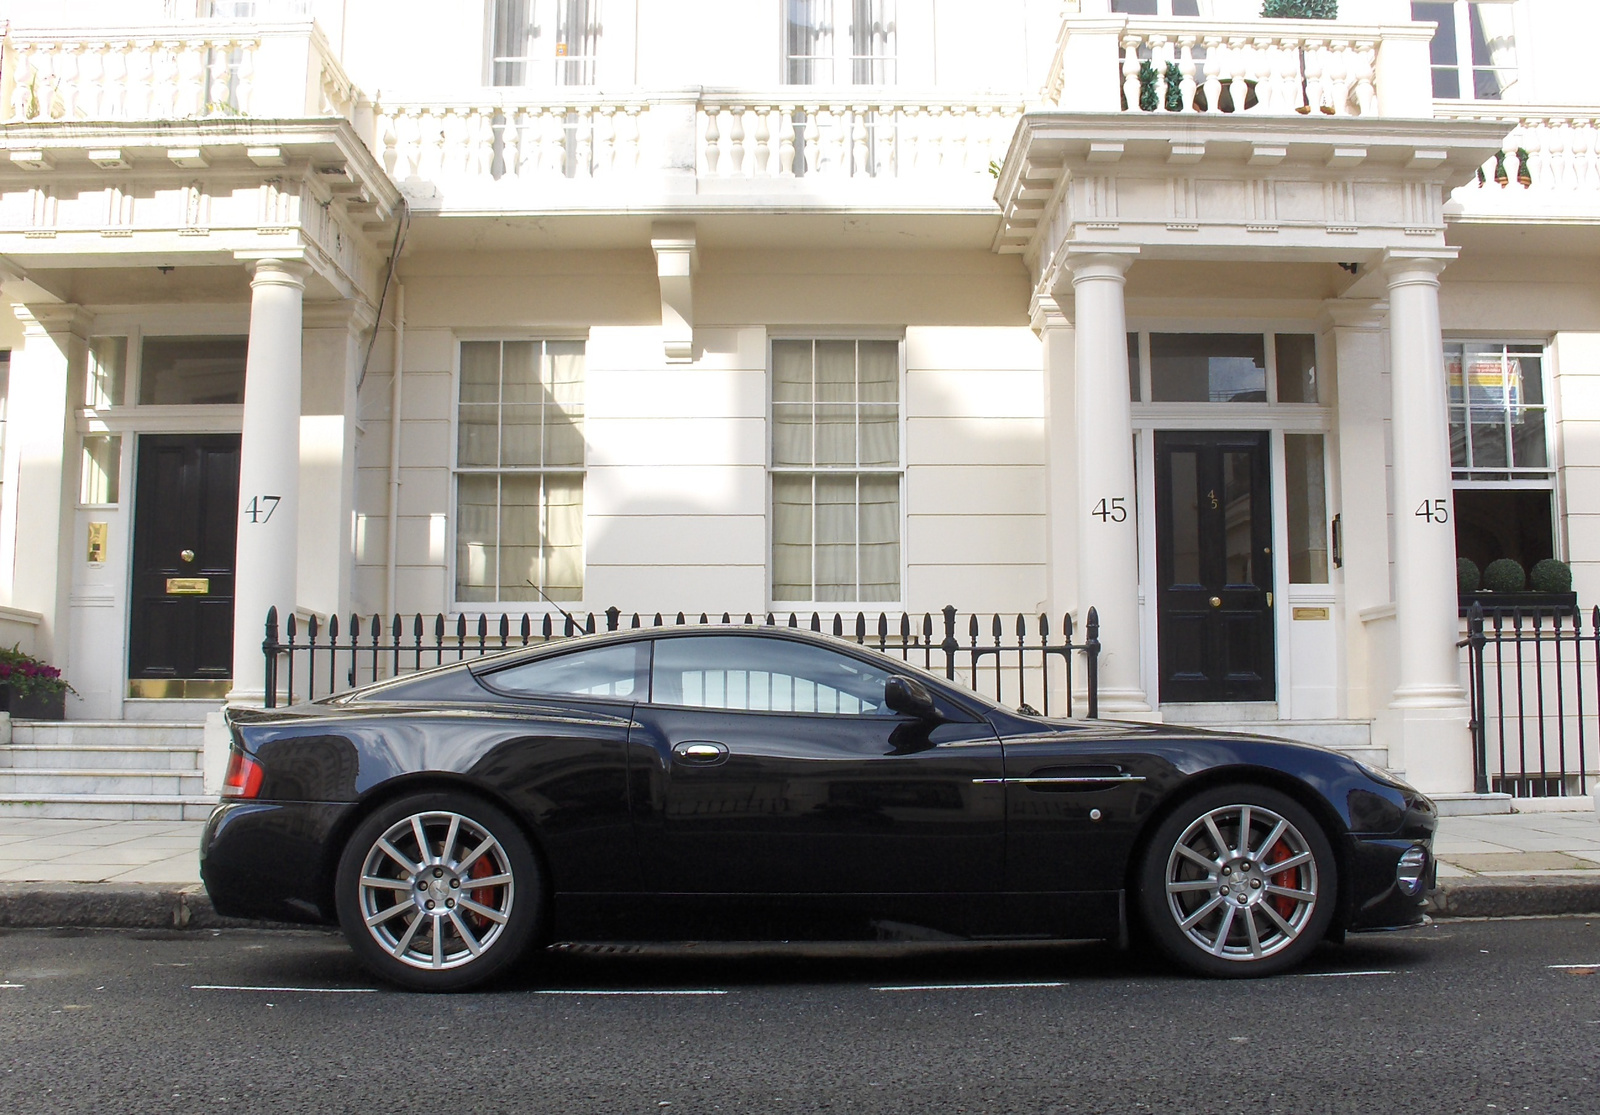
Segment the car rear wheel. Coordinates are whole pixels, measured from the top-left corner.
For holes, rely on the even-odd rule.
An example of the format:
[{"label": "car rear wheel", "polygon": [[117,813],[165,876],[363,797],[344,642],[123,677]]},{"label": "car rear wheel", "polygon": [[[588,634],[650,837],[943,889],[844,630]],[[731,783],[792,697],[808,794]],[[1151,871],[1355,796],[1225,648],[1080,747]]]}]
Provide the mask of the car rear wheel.
[{"label": "car rear wheel", "polygon": [[1338,874],[1331,846],[1317,820],[1292,798],[1264,787],[1241,785],[1209,790],[1184,803],[1156,830],[1141,866],[1139,902],[1149,933],[1167,957],[1195,973],[1219,977],[1259,977],[1282,971],[1304,960],[1325,934],[1334,912]]},{"label": "car rear wheel", "polygon": [[341,928],[360,960],[379,977],[406,988],[425,991],[458,991],[481,983],[514,964],[534,939],[544,904],[544,888],[536,856],[520,828],[501,810],[468,794],[436,792],[399,799],[376,810],[355,829],[342,854],[336,881],[336,902]]}]

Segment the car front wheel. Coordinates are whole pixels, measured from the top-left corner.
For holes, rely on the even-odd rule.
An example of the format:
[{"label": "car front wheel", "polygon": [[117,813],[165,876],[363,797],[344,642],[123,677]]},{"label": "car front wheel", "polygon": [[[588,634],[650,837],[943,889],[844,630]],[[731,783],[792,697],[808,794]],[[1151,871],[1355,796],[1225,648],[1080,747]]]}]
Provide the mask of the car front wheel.
[{"label": "car front wheel", "polygon": [[1156,830],[1141,867],[1139,901],[1150,935],[1171,960],[1196,973],[1219,977],[1258,977],[1280,972],[1304,960],[1326,933],[1336,905],[1337,869],[1332,849],[1320,825],[1303,806],[1287,796],[1264,787],[1240,785],[1207,791],[1184,803]]},{"label": "car front wheel", "polygon": [[381,978],[411,990],[458,991],[481,983],[513,964],[534,940],[543,904],[543,885],[536,856],[522,831],[503,811],[466,794],[441,792],[410,796],[382,806],[358,826],[343,851],[336,880],[338,916],[344,934],[363,963]]}]

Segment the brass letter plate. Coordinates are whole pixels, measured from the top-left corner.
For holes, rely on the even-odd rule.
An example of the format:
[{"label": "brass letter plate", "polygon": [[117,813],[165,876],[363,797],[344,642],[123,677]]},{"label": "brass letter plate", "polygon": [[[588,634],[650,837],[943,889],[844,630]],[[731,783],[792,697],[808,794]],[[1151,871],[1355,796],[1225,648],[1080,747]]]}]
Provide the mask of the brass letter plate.
[{"label": "brass letter plate", "polygon": [[1327,621],[1330,617],[1330,609],[1326,607],[1294,607],[1292,613],[1292,618],[1297,621],[1312,620]]},{"label": "brass letter plate", "polygon": [[209,578],[166,578],[166,594],[192,594],[197,595],[209,593]]}]

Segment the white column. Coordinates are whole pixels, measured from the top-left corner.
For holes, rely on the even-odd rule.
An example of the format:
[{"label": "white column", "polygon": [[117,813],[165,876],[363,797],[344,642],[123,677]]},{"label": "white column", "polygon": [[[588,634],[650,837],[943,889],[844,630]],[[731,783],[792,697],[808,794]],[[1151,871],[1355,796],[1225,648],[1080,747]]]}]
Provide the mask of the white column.
[{"label": "white column", "polygon": [[264,698],[263,622],[270,607],[277,607],[281,620],[295,607],[302,371],[302,311],[306,265],[292,261],[265,258],[254,265],[241,452],[236,576],[232,704],[261,704]]},{"label": "white column", "polygon": [[1094,606],[1100,619],[1099,704],[1102,717],[1149,718],[1153,711],[1141,679],[1140,627],[1135,482],[1124,298],[1125,275],[1138,249],[1086,249],[1071,252],[1066,261],[1074,290],[1074,336],[1076,448],[1078,603],[1080,620]]},{"label": "white column", "polygon": [[1391,743],[1390,764],[1403,769],[1424,791],[1471,791],[1473,766],[1467,723],[1468,709],[1459,676],[1457,643],[1459,626],[1455,579],[1454,523],[1448,405],[1438,298],[1438,275],[1454,255],[1453,251],[1388,257],[1384,269],[1389,287],[1394,465],[1395,598],[1397,631],[1397,684],[1389,708],[1397,719],[1399,755]]}]

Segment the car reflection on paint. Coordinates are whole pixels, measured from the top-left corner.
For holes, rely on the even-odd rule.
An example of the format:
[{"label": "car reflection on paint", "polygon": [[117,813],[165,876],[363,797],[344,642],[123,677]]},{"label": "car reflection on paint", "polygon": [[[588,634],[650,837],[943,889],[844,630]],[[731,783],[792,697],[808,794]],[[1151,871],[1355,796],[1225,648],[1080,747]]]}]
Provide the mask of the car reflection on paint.
[{"label": "car reflection on paint", "polygon": [[1433,870],[1434,805],[1402,782],[1334,751],[1285,741],[1143,724],[1045,719],[1013,711],[896,659],[837,639],[789,629],[734,627],[639,631],[578,638],[435,669],[290,709],[229,711],[233,745],[223,798],[202,836],[202,875],[217,911],[228,915],[340,925],[358,957],[379,976],[409,989],[454,990],[483,983],[538,945],[557,940],[870,939],[888,925],[968,938],[1120,938],[1136,923],[1170,961],[1204,976],[1259,976],[1284,970],[1345,932],[1418,924]]}]

